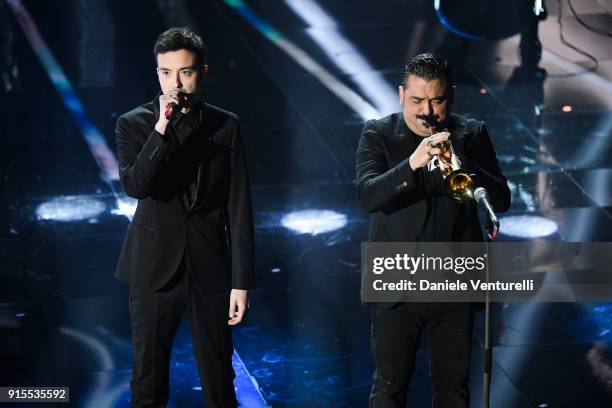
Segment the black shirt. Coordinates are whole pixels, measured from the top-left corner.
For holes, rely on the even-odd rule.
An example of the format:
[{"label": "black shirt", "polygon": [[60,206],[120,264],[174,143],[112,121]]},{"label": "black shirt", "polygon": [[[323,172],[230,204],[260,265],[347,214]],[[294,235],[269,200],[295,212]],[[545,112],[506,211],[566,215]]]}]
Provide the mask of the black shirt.
[{"label": "black shirt", "polygon": [[[200,128],[202,120],[202,108],[201,103],[196,103],[187,113],[177,112],[171,122],[171,136],[178,149],[183,148],[187,138]],[[194,174],[189,178],[193,181],[189,184],[189,188],[186,188],[183,195],[183,203],[186,209],[189,209],[196,194],[198,165],[192,167]]]}]

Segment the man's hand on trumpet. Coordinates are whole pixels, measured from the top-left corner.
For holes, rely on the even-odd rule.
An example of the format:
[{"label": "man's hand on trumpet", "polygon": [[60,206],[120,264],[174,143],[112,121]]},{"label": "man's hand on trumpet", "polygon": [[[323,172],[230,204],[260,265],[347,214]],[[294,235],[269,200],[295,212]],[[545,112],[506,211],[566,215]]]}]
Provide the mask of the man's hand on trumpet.
[{"label": "man's hand on trumpet", "polygon": [[450,134],[449,132],[440,132],[424,138],[409,159],[410,167],[414,170],[425,166],[436,154],[443,164],[450,166],[451,152],[446,142],[449,140]]}]

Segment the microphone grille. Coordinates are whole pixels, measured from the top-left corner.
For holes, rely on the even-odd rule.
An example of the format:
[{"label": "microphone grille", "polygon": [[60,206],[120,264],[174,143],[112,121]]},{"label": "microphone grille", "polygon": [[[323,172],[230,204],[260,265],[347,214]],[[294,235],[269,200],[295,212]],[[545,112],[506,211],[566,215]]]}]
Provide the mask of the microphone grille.
[{"label": "microphone grille", "polygon": [[482,198],[486,198],[488,195],[486,189],[482,187],[477,187],[474,191],[473,193],[475,201],[479,202]]}]

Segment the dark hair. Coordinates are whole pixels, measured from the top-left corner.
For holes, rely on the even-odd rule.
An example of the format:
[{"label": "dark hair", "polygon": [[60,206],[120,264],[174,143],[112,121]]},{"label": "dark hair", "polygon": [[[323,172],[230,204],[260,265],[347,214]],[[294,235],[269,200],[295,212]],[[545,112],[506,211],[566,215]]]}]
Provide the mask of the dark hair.
[{"label": "dark hair", "polygon": [[453,86],[454,84],[450,67],[446,59],[441,56],[430,53],[425,53],[423,54],[419,54],[408,61],[405,66],[402,79],[402,86],[406,87],[409,75],[414,75],[429,81],[436,79],[445,79],[447,87]]},{"label": "dark hair", "polygon": [[154,46],[154,56],[157,63],[157,54],[184,49],[193,52],[196,57],[196,63],[198,67],[203,66],[205,63],[207,51],[207,47],[201,37],[189,29],[182,27],[175,27],[167,30],[160,34]]}]

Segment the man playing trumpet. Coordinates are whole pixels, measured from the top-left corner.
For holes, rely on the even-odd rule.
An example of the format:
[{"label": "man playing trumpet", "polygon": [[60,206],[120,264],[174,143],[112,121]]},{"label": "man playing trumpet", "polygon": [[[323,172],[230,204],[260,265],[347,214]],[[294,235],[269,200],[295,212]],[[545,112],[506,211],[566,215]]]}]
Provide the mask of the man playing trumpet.
[{"label": "man playing trumpet", "polygon": [[[445,194],[444,177],[453,167],[453,152],[460,158],[461,166],[474,174],[479,185],[488,190],[494,210],[506,212],[510,204],[510,191],[496,159],[496,155],[484,123],[451,113],[455,92],[451,71],[445,58],[430,54],[420,54],[406,64],[399,93],[402,111],[377,120],[369,120],[364,126],[359,143],[356,162],[358,196],[363,208],[371,214],[370,242],[473,242],[484,241],[474,199],[458,201]],[[369,407],[405,407],[409,383],[415,368],[415,358],[423,332],[427,334],[431,378],[434,388],[433,407],[469,407],[469,375],[474,306],[470,303],[379,303],[371,305],[372,327],[371,343],[375,366]]]}]

